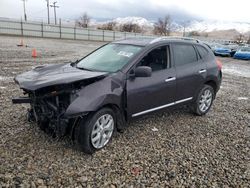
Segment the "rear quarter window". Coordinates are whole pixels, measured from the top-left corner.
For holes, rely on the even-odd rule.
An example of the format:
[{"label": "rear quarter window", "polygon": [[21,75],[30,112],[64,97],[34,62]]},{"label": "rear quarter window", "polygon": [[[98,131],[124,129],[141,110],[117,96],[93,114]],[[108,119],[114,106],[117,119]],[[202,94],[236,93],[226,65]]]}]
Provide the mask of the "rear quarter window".
[{"label": "rear quarter window", "polygon": [[208,56],[209,51],[205,48],[202,46],[200,46],[196,45],[196,47],[200,56],[202,59],[206,58],[207,54]]},{"label": "rear quarter window", "polygon": [[177,66],[178,66],[192,63],[197,61],[197,55],[195,50],[193,46],[188,44],[174,44],[173,47],[173,53],[176,67]]}]

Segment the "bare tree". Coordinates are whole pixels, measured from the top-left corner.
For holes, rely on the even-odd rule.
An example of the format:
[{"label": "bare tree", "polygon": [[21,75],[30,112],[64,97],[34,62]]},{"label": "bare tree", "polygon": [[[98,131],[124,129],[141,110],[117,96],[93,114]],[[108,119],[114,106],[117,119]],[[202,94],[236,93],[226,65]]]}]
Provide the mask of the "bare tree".
[{"label": "bare tree", "polygon": [[197,31],[193,31],[189,32],[189,36],[191,37],[194,36],[201,36],[201,34]]},{"label": "bare tree", "polygon": [[98,27],[98,29],[107,30],[111,30],[112,32],[115,28],[116,24],[116,22],[111,21],[109,22],[104,24]]},{"label": "bare tree", "polygon": [[247,44],[250,44],[250,34],[247,41]]},{"label": "bare tree", "polygon": [[157,21],[154,25],[154,33],[157,34],[163,35],[165,36],[169,36],[171,31],[171,19],[170,15],[165,16],[164,18],[160,18],[159,17],[158,22]]},{"label": "bare tree", "polygon": [[[190,25],[190,21],[189,20],[185,20],[179,23],[179,24],[182,28],[183,29],[183,33],[182,34],[184,38],[186,35],[186,28]],[[181,28],[176,28],[179,29]]]},{"label": "bare tree", "polygon": [[137,24],[129,23],[127,23],[120,26],[120,31],[125,32],[129,32],[140,33],[144,30]]},{"label": "bare tree", "polygon": [[86,12],[85,13],[84,12],[82,16],[79,16],[81,17],[77,20],[76,21],[76,26],[83,27],[83,28],[87,28],[88,27],[90,22],[90,18]]},{"label": "bare tree", "polygon": [[238,34],[240,35],[236,36],[236,42],[238,43],[242,43],[245,37],[243,34]]}]

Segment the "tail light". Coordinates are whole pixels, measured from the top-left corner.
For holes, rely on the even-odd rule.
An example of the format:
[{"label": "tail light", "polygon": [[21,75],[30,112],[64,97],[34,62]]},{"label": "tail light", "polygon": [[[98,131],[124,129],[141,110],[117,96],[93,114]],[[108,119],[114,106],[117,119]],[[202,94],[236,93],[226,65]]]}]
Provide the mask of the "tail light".
[{"label": "tail light", "polygon": [[218,67],[219,70],[223,69],[222,68],[222,64],[220,60],[216,59],[216,63]]}]

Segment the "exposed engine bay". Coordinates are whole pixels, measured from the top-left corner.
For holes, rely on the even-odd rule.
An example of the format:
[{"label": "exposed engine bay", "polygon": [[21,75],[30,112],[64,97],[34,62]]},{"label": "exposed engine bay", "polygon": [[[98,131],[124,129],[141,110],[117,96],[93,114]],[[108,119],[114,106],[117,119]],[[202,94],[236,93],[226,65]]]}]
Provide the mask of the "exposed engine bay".
[{"label": "exposed engine bay", "polygon": [[[27,117],[29,121],[35,121],[39,125],[41,129],[50,131],[57,136],[63,136],[67,133],[70,133],[72,128],[76,122],[79,117],[86,115],[86,112],[81,114],[77,114],[77,117],[69,117],[65,115],[65,113],[70,104],[79,96],[79,92],[85,87],[90,84],[98,81],[104,78],[106,76],[100,75],[94,77],[86,78],[82,80],[75,80],[71,83],[67,83],[67,76],[64,84],[61,78],[60,82],[55,85],[49,83],[55,80],[51,79],[48,79],[48,73],[42,77],[44,85],[40,86],[32,80],[30,75],[35,75],[34,71],[41,70],[45,71],[43,67],[38,67],[27,73],[24,73],[24,75],[20,75],[15,78],[15,82],[20,85],[25,97],[12,98],[13,104],[24,103],[29,103],[30,106]],[[41,81],[41,78],[40,80],[36,78],[36,82]],[[59,69],[60,64],[55,67]],[[80,73],[84,72],[81,69]],[[47,75],[47,80],[44,79]],[[49,84],[45,85],[46,81]],[[67,73],[62,76],[68,75]],[[76,73],[75,69],[73,73]],[[69,68],[67,65],[67,69]]]}]

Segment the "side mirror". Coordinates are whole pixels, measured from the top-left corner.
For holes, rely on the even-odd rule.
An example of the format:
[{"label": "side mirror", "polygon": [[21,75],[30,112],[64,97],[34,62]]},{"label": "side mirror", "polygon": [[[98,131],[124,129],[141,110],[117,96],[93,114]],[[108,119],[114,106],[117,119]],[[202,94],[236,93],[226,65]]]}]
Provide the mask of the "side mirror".
[{"label": "side mirror", "polygon": [[140,67],[136,67],[135,72],[135,77],[151,77],[152,73],[152,71],[151,67],[145,66],[138,66]]}]

